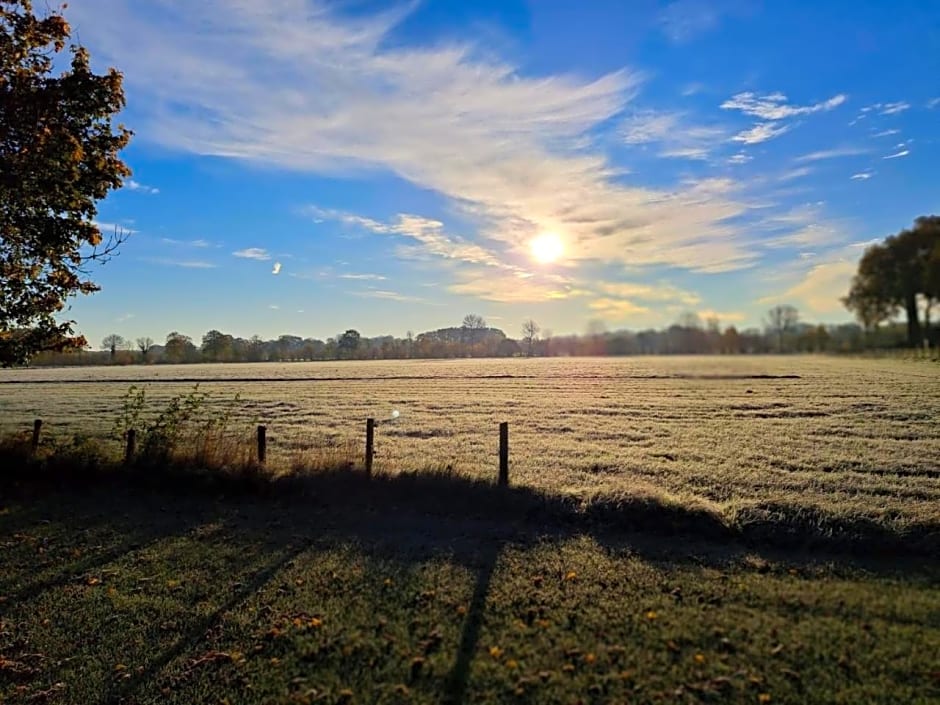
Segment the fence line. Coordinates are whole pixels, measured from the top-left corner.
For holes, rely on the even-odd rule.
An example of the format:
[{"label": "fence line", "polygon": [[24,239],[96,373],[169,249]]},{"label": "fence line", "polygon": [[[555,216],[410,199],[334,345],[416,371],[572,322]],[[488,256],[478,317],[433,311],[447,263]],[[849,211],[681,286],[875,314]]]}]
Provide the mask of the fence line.
[{"label": "fence line", "polygon": [[[499,467],[497,482],[498,486],[509,487],[509,422],[500,422],[499,427],[499,445],[498,449]],[[373,471],[373,466],[375,442],[375,429],[377,424],[374,418],[367,418],[366,423],[366,430],[364,464],[366,476],[371,478]],[[267,460],[267,425],[258,425],[256,430],[257,460],[259,464],[264,465]],[[128,429],[125,434],[124,465],[131,465],[136,455],[137,437],[137,429]],[[34,419],[31,441],[31,447],[34,452],[38,449],[43,425],[43,419]]]}]

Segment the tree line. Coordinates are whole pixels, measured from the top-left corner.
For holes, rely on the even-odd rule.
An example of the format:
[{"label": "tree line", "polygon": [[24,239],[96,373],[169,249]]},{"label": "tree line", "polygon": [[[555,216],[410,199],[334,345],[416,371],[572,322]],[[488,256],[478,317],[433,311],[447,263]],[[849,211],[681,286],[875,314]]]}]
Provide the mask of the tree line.
[{"label": "tree line", "polygon": [[867,332],[858,324],[824,325],[801,322],[797,308],[782,304],[768,311],[763,328],[739,329],[732,325],[722,328],[717,318],[703,320],[695,313],[682,314],[674,324],[662,329],[608,331],[600,321],[592,321],[583,335],[555,335],[531,319],[523,321],[518,339],[509,337],[503,330],[489,326],[482,316],[469,313],[460,325],[399,337],[389,335],[367,338],[352,328],[325,340],[289,334],[266,340],[257,335],[246,339],[210,329],[199,341],[173,330],[160,345],[147,336],[131,340],[114,333],[103,338],[100,351],[60,352],[39,353],[31,362],[35,365],[148,364],[184,364],[230,362],[518,357],[603,356],[607,355],[740,354],[859,352],[872,346],[895,347],[903,345],[905,332],[901,326],[882,326],[877,333]]}]

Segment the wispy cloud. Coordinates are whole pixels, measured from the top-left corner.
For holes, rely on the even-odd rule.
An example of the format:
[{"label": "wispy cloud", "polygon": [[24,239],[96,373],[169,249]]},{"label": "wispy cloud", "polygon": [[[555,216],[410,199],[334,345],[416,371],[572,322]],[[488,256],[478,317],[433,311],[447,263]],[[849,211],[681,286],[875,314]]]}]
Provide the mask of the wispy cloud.
[{"label": "wispy cloud", "polygon": [[852,276],[856,273],[857,266],[855,263],[841,260],[821,263],[810,268],[798,282],[779,294],[760,299],[759,303],[776,303],[780,301],[790,301],[801,309],[816,316],[828,316],[845,311],[840,299],[848,292]]},{"label": "wispy cloud", "polygon": [[928,109],[932,109],[937,108],[940,104],[940,97],[936,97],[928,101],[927,106]]},{"label": "wispy cloud", "polygon": [[901,133],[899,129],[886,129],[872,134],[872,137],[877,138],[891,136]]},{"label": "wispy cloud", "polygon": [[780,92],[761,95],[753,92],[741,92],[721,104],[721,109],[738,111],[745,115],[756,117],[764,121],[756,124],[752,128],[739,132],[731,140],[745,144],[758,144],[779,136],[789,131],[792,125],[780,121],[790,118],[831,110],[843,104],[847,99],[846,95],[838,94],[824,101],[809,105],[798,105],[790,104],[786,95]]},{"label": "wispy cloud", "polygon": [[697,306],[702,300],[699,294],[682,289],[666,282],[662,282],[656,285],[622,282],[603,282],[597,287],[605,294],[622,298],[635,299],[647,302],[676,302],[688,306]]},{"label": "wispy cloud", "polygon": [[185,268],[190,269],[213,269],[218,267],[217,264],[205,261],[197,260],[176,259],[163,257],[157,257],[155,258],[145,258],[145,261],[155,264]]},{"label": "wispy cloud", "polygon": [[790,126],[785,124],[770,122],[759,123],[750,129],[742,131],[732,137],[733,141],[745,144],[758,144],[769,140],[779,136],[789,131]]},{"label": "wispy cloud", "polygon": [[696,159],[707,159],[712,149],[727,138],[727,132],[720,127],[689,124],[682,113],[669,112],[643,111],[633,114],[624,120],[621,127],[625,141],[629,144],[641,144],[658,143],[661,148],[659,155],[665,157]]},{"label": "wispy cloud", "polygon": [[232,253],[235,257],[260,261],[267,261],[271,259],[271,256],[266,249],[260,248],[252,247],[236,251]]},{"label": "wispy cloud", "polygon": [[827,247],[844,243],[848,240],[849,225],[842,220],[826,218],[822,203],[809,203],[792,207],[788,210],[769,215],[754,227],[766,230],[767,234],[762,243],[771,248],[798,248],[806,250],[810,248]]},{"label": "wispy cloud", "polygon": [[625,322],[630,318],[656,311],[686,310],[696,308],[703,302],[698,294],[675,286],[667,282],[660,282],[656,284],[647,284],[632,282],[600,282],[592,286],[594,297],[588,303],[588,307],[594,315],[611,322]]},{"label": "wispy cloud", "polygon": [[787,96],[779,92],[761,95],[751,92],[742,92],[725,101],[720,107],[727,110],[736,110],[748,115],[764,120],[777,121],[788,118],[831,110],[841,105],[847,100],[847,96],[843,94],[838,94],[822,102],[803,106],[789,104]]},{"label": "wispy cloud", "polygon": [[907,149],[903,149],[897,152],[883,157],[884,160],[900,158],[908,156],[911,152]]},{"label": "wispy cloud", "polygon": [[741,165],[745,164],[753,159],[753,157],[743,152],[739,152],[729,157],[726,161],[730,164],[737,165]]},{"label": "wispy cloud", "polygon": [[134,192],[144,193],[150,195],[155,195],[160,193],[159,189],[141,183],[133,179],[130,179],[124,183],[124,188]]},{"label": "wispy cloud", "polygon": [[338,275],[338,278],[343,279],[352,280],[375,281],[383,281],[387,279],[385,276],[376,274],[366,273],[359,274],[355,273],[346,273]]},{"label": "wispy cloud", "polygon": [[137,232],[136,230],[131,228],[126,224],[106,222],[96,221],[92,221],[95,226],[100,230],[102,234],[107,235],[113,233],[118,233],[133,234]]},{"label": "wispy cloud", "polygon": [[629,317],[644,314],[650,311],[649,307],[642,306],[626,299],[617,299],[606,297],[600,297],[589,302],[588,306],[596,315],[605,320],[612,322],[621,322],[626,321]]},{"label": "wispy cloud", "polygon": [[867,171],[855,173],[849,178],[852,180],[867,180],[873,177],[875,172],[868,170]]},{"label": "wispy cloud", "polygon": [[659,17],[659,24],[662,31],[670,40],[676,43],[683,43],[693,39],[718,27],[724,15],[733,8],[716,0],[674,0],[663,9]]},{"label": "wispy cloud", "polygon": [[785,172],[778,177],[778,181],[785,182],[790,181],[808,176],[813,173],[813,169],[810,167],[803,166],[805,167],[799,167]]},{"label": "wispy cloud", "polygon": [[200,248],[209,248],[213,246],[211,243],[203,239],[189,240],[181,240],[170,238],[161,238],[162,243],[174,246]]},{"label": "wispy cloud", "polygon": [[345,212],[311,206],[305,211],[310,215],[323,219],[335,220],[352,227],[362,228],[377,234],[394,235],[401,236],[416,241],[421,247],[416,250],[403,249],[399,252],[420,255],[428,255],[470,263],[502,268],[509,266],[492,251],[477,244],[446,233],[442,222],[413,214],[399,214],[394,221],[387,223]]},{"label": "wispy cloud", "polygon": [[369,289],[365,290],[349,292],[353,295],[368,298],[372,298],[388,300],[400,302],[417,303],[429,303],[425,299],[418,297],[402,294],[394,291],[375,289]]},{"label": "wispy cloud", "polygon": [[881,115],[891,115],[898,114],[907,110],[912,106],[908,102],[901,102],[889,103],[882,106],[880,112]]},{"label": "wispy cloud", "polygon": [[661,265],[700,269],[700,253],[713,251],[708,267],[737,267],[754,260],[746,230],[737,221],[750,207],[731,192],[705,193],[678,185],[649,188],[625,182],[619,177],[630,164],[613,166],[592,138],[628,105],[645,75],[628,68],[585,81],[568,75],[531,76],[468,43],[404,46],[388,38],[413,5],[380,14],[339,15],[332,4],[286,0],[274,2],[165,0],[157,10],[136,0],[86,0],[72,8],[76,23],[83,21],[83,39],[101,58],[120,65],[143,113],[139,133],[167,147],[200,154],[236,158],[299,171],[333,174],[373,168],[442,194],[480,226],[480,236],[465,234],[463,245],[498,241],[501,251],[520,252],[534,234],[547,230],[562,232],[571,244],[570,258],[634,265]]},{"label": "wispy cloud", "polygon": [[115,322],[119,323],[123,323],[136,317],[134,313],[125,313],[115,319]]},{"label": "wispy cloud", "polygon": [[831,149],[817,151],[800,156],[795,159],[796,162],[810,162],[866,154],[868,150],[855,147],[842,147]]},{"label": "wispy cloud", "polygon": [[494,277],[492,273],[478,268],[473,268],[459,273],[456,281],[447,288],[452,293],[500,303],[534,303],[571,298],[583,292],[571,283],[533,276],[518,272],[510,276]]}]

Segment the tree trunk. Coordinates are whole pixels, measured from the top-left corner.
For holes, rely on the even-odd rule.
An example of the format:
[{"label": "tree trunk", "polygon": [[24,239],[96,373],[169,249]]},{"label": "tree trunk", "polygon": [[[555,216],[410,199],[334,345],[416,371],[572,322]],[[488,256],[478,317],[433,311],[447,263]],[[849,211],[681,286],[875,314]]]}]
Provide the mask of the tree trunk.
[{"label": "tree trunk", "polygon": [[907,319],[908,339],[908,345],[913,348],[921,346],[922,340],[921,330],[919,318],[916,293],[912,292],[906,295],[905,300],[905,306]]}]

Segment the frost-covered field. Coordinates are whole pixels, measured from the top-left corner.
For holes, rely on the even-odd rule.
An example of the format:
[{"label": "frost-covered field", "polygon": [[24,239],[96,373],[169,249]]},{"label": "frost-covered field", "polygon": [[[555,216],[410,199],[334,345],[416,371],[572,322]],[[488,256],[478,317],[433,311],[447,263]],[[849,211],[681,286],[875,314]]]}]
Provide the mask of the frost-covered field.
[{"label": "frost-covered field", "polygon": [[210,365],[16,370],[0,371],[0,433],[29,427],[33,418],[43,417],[48,434],[108,434],[129,385],[143,386],[154,403],[191,389],[196,382],[220,404],[241,396],[234,413],[241,422],[267,424],[271,456],[282,459],[329,439],[361,439],[366,417],[397,420],[381,423],[377,431],[376,468],[385,472],[450,465],[458,472],[496,477],[498,421],[510,421],[511,481],[557,492],[585,494],[648,491],[709,505],[724,513],[751,506],[813,515],[866,517],[895,526],[940,523],[940,367],[928,363],[800,357],[671,358],[539,359]]}]

